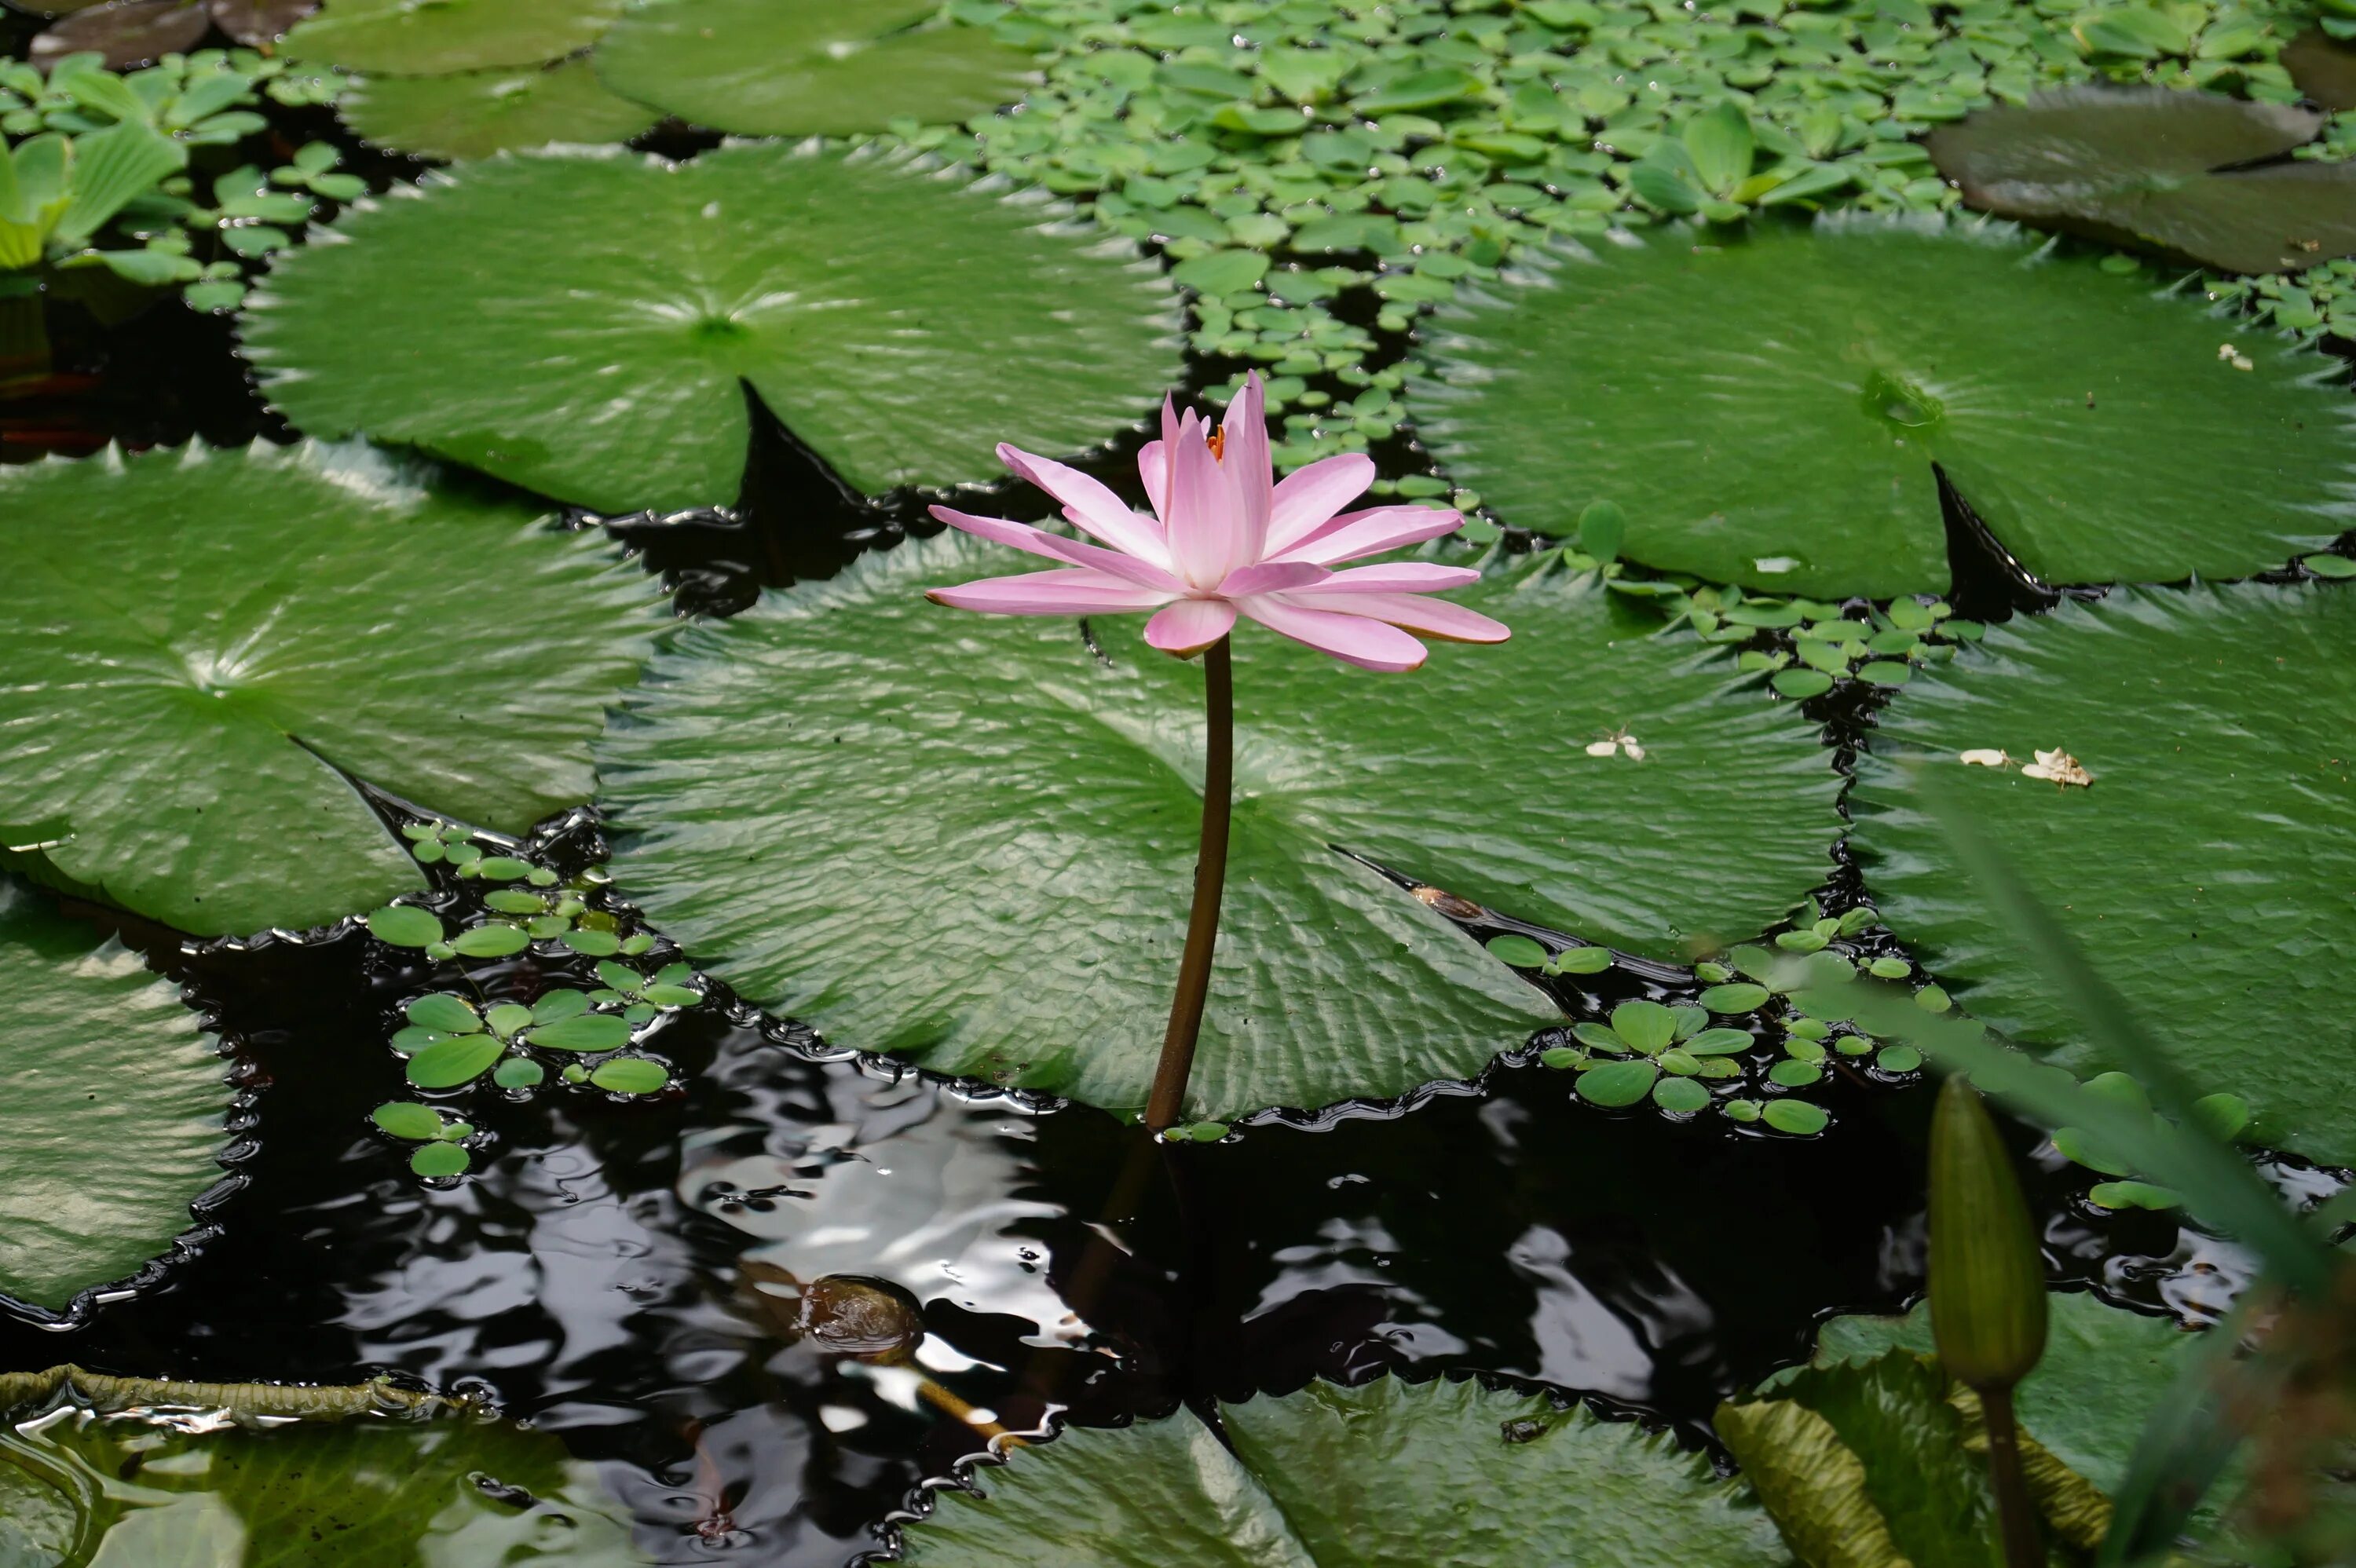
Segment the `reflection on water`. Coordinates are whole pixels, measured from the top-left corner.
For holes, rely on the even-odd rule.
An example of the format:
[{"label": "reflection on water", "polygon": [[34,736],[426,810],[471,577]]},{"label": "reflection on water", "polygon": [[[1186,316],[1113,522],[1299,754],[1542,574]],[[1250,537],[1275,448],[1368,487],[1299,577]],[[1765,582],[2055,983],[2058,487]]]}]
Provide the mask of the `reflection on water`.
[{"label": "reflection on water", "polygon": [[[1183,1400],[1287,1391],[1314,1377],[1476,1368],[1561,1385],[1672,1422],[1695,1441],[1715,1403],[1802,1354],[1821,1314],[1901,1307],[1921,1279],[1923,1095],[1858,1091],[1826,1139],[1771,1141],[1576,1105],[1563,1076],[1541,1068],[1500,1070],[1484,1095],[1443,1096],[1400,1118],[1344,1120],[1320,1133],[1261,1126],[1227,1144],[1162,1150],[1086,1109],[1043,1114],[792,1051],[711,1003],[665,1031],[685,1092],[632,1105],[585,1093],[474,1106],[497,1145],[455,1189],[423,1189],[365,1116],[401,1085],[382,1039],[415,976],[367,973],[336,943],[194,962],[189,977],[268,1078],[258,1150],[216,1242],[155,1294],[110,1307],[70,1333],[0,1324],[0,1367],[77,1360],[103,1371],[191,1378],[358,1381],[381,1371],[484,1394],[562,1439],[627,1505],[658,1561],[833,1566],[871,1543],[868,1526],[996,1429],[1030,1430],[1057,1409],[1087,1423],[1162,1413]],[[2091,1177],[2048,1161],[2029,1167],[2057,1270],[2136,1300],[2206,1311],[2247,1272],[2239,1255],[2158,1215],[2094,1216],[2075,1200]],[[2286,1186],[2329,1184],[2323,1174],[2280,1167]]]}]

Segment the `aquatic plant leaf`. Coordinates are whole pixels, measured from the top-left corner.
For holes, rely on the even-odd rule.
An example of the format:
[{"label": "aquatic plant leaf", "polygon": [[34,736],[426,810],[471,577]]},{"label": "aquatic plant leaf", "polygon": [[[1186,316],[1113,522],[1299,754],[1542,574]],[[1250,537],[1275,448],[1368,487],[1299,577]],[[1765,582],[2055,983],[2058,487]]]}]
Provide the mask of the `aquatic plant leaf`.
[{"label": "aquatic plant leaf", "polygon": [[[928,1068],[1061,1093],[1124,1112],[1144,1104],[1182,940],[1199,816],[1201,671],[1145,646],[1134,618],[1091,622],[1101,662],[1071,622],[958,615],[926,604],[922,590],[1012,565],[993,549],[954,533],[864,558],[837,581],[776,594],[729,622],[691,628],[603,742],[598,761],[617,829],[616,881],[703,969],[759,1005],[816,1024],[838,1044],[904,1053]],[[1514,628],[1511,642],[1477,650],[1439,646],[1423,670],[1382,681],[1251,628],[1237,638],[1237,793],[1221,946],[1187,1116],[1220,1118],[1272,1104],[1310,1106],[1469,1075],[1557,1013],[1535,990],[1439,914],[1353,856],[1507,912],[1632,952],[1670,955],[1772,923],[1823,876],[1837,783],[1807,722],[1740,688],[1730,658],[1683,635],[1648,635],[1658,621],[1583,575],[1542,567],[1502,571],[1462,598]],[[1647,761],[1587,757],[1586,741],[1628,725],[1644,735]],[[926,962],[882,968],[922,931]]]},{"label": "aquatic plant leaf", "polygon": [[[2111,1306],[2088,1292],[2050,1292],[2048,1347],[2037,1368],[2015,1389],[2017,1416],[2046,1449],[2105,1493],[2118,1488],[2147,1414],[2188,1360],[2199,1354],[2204,1338],[2161,1317]],[[1814,1364],[1820,1368],[1869,1362],[1896,1347],[1928,1356],[1934,1349],[1926,1303],[1902,1317],[1842,1317],[1821,1328]]]},{"label": "aquatic plant leaf", "polygon": [[80,1291],[127,1278],[170,1249],[175,1239],[194,1226],[189,1204],[223,1177],[217,1157],[229,1139],[223,1121],[231,1099],[225,1062],[171,985],[152,974],[135,955],[56,911],[48,895],[0,872],[0,990],[7,998],[7,1044],[0,1052],[0,1294],[58,1313]]},{"label": "aquatic plant leaf", "polygon": [[[586,536],[562,537],[513,504],[433,487],[428,471],[362,447],[190,449],[0,469],[0,559],[7,560],[15,614],[0,618],[0,823],[58,823],[17,865],[198,935],[315,926],[426,886],[417,863],[351,783],[356,779],[439,813],[513,834],[590,793],[587,742],[661,624],[651,583]],[[449,574],[463,570],[498,591],[453,594]]]},{"label": "aquatic plant leaf", "polygon": [[1031,53],[999,41],[987,27],[940,20],[937,0],[641,0],[619,19],[594,57],[596,71],[614,91],[696,124],[746,135],[846,135],[882,130],[894,117],[958,123],[1019,99],[1033,71]]},{"label": "aquatic plant leaf", "polygon": [[2236,168],[2285,154],[2319,134],[2325,116],[2286,105],[2245,101],[2213,93],[2153,86],[2134,88],[2073,87],[2033,95],[2026,105],[1997,105],[1933,132],[1925,144],[1941,172],[1957,184],[1967,205],[2003,216],[2070,227],[2131,245],[2139,240],[2218,268],[2248,273],[2297,270],[2356,251],[2356,164],[2301,160]]},{"label": "aquatic plant leaf", "polygon": [[[145,1568],[233,1568],[262,1563],[347,1568],[413,1568],[417,1563],[562,1563],[567,1568],[624,1568],[643,1561],[632,1547],[627,1512],[555,1438],[430,1395],[410,1394],[383,1384],[336,1389],[171,1382],[102,1377],[63,1367],[42,1373],[0,1377],[0,1393],[16,1396],[2,1413],[15,1425],[0,1437],[0,1498],[9,1499],[7,1519],[31,1547],[12,1563],[135,1563]],[[76,1412],[66,1419],[39,1420],[54,1409]]]},{"label": "aquatic plant leaf", "polygon": [[[2146,1075],[2080,1025],[2039,967],[2020,962],[2010,938],[1905,778],[1910,758],[1931,769],[2104,978],[2148,1018],[2168,1020],[2171,1055],[2190,1083],[2246,1100],[2267,1143],[2335,1164],[2356,1158],[2356,1035],[2315,1022],[2340,1016],[2339,982],[2324,957],[2356,923],[2356,596],[2335,583],[2138,591],[1991,628],[1979,648],[1924,674],[1883,715],[1851,796],[1855,844],[1884,918],[1972,1014],[2083,1077],[2111,1070]],[[1952,761],[1965,748],[1994,744],[2019,756],[2062,743],[2087,766],[2094,783],[2079,789]]]},{"label": "aquatic plant leaf", "polygon": [[273,44],[318,7],[319,0],[207,0],[207,7],[215,25],[238,43],[258,47]]},{"label": "aquatic plant leaf", "polygon": [[559,59],[594,45],[626,4],[624,0],[324,0],[316,13],[289,32],[283,46],[288,58],[367,73],[427,75],[532,65]]},{"label": "aquatic plant leaf", "polygon": [[[1950,582],[1934,463],[2014,557],[2048,583],[2241,577],[2278,564],[2356,523],[2356,413],[2326,357],[2038,243],[2014,228],[1991,222],[1838,216],[1804,229],[1759,225],[1698,246],[1682,232],[1642,245],[1558,255],[1543,272],[1440,318],[1437,378],[1412,389],[1419,428],[1452,474],[1507,521],[1564,534],[1589,501],[1610,497],[1627,514],[1626,557],[1657,568],[1822,597],[1944,591]],[[2246,372],[2218,355],[2221,340],[2253,365]]]},{"label": "aquatic plant leaf", "polygon": [[[953,485],[998,475],[997,441],[1047,453],[1079,450],[1135,423],[1179,373],[1175,292],[1131,247],[903,152],[745,144],[675,165],[616,151],[572,149],[465,166],[424,180],[421,197],[356,205],[322,242],[281,258],[246,312],[243,339],[271,397],[299,427],[413,443],[527,487],[610,513],[733,501],[740,485],[749,432],[746,386],[853,488]],[[444,264],[455,248],[470,259],[461,272]],[[623,233],[662,239],[616,247]]]},{"label": "aquatic plant leaf", "polygon": [[167,54],[194,48],[211,28],[211,19],[202,0],[117,0],[80,10],[55,23],[32,39],[27,54],[35,63],[47,64],[71,55],[95,53],[108,69],[121,70],[149,64]]},{"label": "aquatic plant leaf", "polygon": [[2284,48],[2278,60],[2306,96],[2329,111],[2356,110],[2356,46],[2339,41],[2319,27],[2311,27],[2301,33]]},{"label": "aquatic plant leaf", "polygon": [[1547,1401],[1444,1380],[1418,1384],[1388,1377],[1354,1389],[1316,1381],[1296,1393],[1220,1406],[1232,1453],[1189,1411],[1121,1430],[1066,1429],[1052,1442],[1014,1450],[1004,1466],[974,1468],[975,1491],[938,1488],[929,1515],[904,1528],[904,1561],[913,1568],[1094,1568],[1108,1563],[1146,1561],[1135,1548],[1150,1541],[1152,1563],[1183,1568],[1427,1568],[1442,1542],[1448,1561],[1469,1563],[1576,1563],[1594,1568],[1765,1568],[1789,1560],[1771,1525],[1734,1482],[1715,1479],[1705,1458],[1679,1450],[1672,1438]]},{"label": "aquatic plant leaf", "polygon": [[655,127],[660,113],[620,97],[604,86],[585,58],[553,64],[424,77],[373,76],[359,78],[338,98],[337,112],[355,133],[372,144],[442,160],[486,157],[502,150],[535,148],[553,143],[589,144],[625,142]]}]

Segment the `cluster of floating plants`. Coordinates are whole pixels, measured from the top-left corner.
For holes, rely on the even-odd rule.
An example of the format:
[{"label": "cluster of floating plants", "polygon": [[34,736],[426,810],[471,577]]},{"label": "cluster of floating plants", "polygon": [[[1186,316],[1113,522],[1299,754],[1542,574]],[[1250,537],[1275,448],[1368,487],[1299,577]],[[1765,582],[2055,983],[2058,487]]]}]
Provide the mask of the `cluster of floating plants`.
[{"label": "cluster of floating plants", "polygon": [[[2356,923],[2356,414],[2341,362],[2356,298],[2348,26],[2282,5],[1745,0],[1721,14],[1634,0],[123,0],[61,14],[0,77],[0,309],[75,298],[109,315],[167,290],[221,314],[287,441],[104,453],[0,469],[0,971],[22,1060],[0,1064],[0,1307],[62,1328],[161,1280],[233,1212],[264,1082],[134,951],[351,943],[380,986],[386,1094],[359,1126],[409,1194],[466,1191],[528,1101],[644,1116],[690,1086],[666,1033],[730,1004],[982,1094],[1076,1101],[1182,1144],[1269,1137],[1513,1071],[1658,1137],[1807,1140],[1933,1066],[2050,1067],[2016,1090],[2100,1209],[2251,1213],[2180,1139],[2356,1164],[2356,1099],[2332,957]],[[1921,1317],[1826,1323],[1814,1364],[1735,1392],[1714,1428],[1740,1475],[1562,1396],[1450,1380],[1318,1383],[1026,1446],[968,1409],[994,1451],[889,1524],[901,1562],[1211,1561],[1247,1536],[1284,1564],[1344,1561],[1365,1531],[1503,1564],[1607,1541],[1614,1565],[1957,1562],[2024,1518],[2003,1477],[2013,1404]],[[199,1510],[224,1540],[353,1515],[431,1519],[436,1561],[632,1562],[626,1512],[552,1439],[394,1384],[312,1391],[128,1381],[61,1367],[0,1375],[0,1503],[45,1475],[26,1536],[154,1554],[179,1507],[85,1479],[214,1468]],[[2018,1390],[2040,1526],[2065,1556],[2104,1551],[2146,1406],[2206,1345],[2149,1317],[2063,1293],[2051,1349]],[[679,615],[620,542],[734,506],[777,432],[897,541],[725,616]],[[2197,1100],[2019,946],[2031,907],[2175,1045]],[[896,1327],[863,1363],[903,1371],[916,1307],[782,1276],[795,1336],[850,1347],[871,1307]],[[1001,510],[1001,462],[1061,508],[1039,528]],[[1130,435],[1190,379],[1226,410],[1164,413],[1130,476]]]}]

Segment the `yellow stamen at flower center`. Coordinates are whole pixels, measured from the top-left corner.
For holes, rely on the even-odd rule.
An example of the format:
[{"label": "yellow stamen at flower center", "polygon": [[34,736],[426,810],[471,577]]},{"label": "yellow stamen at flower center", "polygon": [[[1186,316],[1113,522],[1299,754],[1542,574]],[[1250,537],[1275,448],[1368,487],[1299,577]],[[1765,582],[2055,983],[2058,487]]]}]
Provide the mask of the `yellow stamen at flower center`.
[{"label": "yellow stamen at flower center", "polygon": [[1215,429],[1206,428],[1205,436],[1206,443],[1215,461],[1223,461],[1225,440],[1224,425]]}]

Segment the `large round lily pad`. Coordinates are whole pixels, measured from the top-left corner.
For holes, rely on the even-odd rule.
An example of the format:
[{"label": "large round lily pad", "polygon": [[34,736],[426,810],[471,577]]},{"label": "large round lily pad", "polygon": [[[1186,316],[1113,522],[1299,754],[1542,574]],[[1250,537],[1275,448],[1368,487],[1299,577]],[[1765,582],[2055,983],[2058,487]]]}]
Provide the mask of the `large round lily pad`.
[{"label": "large round lily pad", "polygon": [[1707,1461],[1631,1423],[1600,1421],[1581,1408],[1443,1380],[1417,1385],[1387,1378],[1355,1389],[1317,1382],[1294,1394],[1221,1406],[1231,1452],[1189,1411],[1119,1431],[1068,1429],[1053,1442],[1014,1451],[1004,1467],[976,1467],[973,1491],[937,1488],[929,1516],[905,1527],[904,1561],[913,1568],[1082,1568],[1146,1560],[1171,1568],[1423,1568],[1437,1563],[1497,1564],[1577,1563],[1583,1568],[1767,1568],[1790,1562],[1774,1529],[1735,1482],[1715,1479]]},{"label": "large round lily pad", "polygon": [[626,0],[325,0],[319,11],[287,35],[284,47],[288,57],[366,72],[420,75],[531,65],[557,59],[594,44]]},{"label": "large round lily pad", "polygon": [[223,1061],[172,986],[148,972],[137,955],[58,912],[49,895],[0,872],[0,995],[6,997],[7,1046],[0,1051],[0,1294],[56,1313],[80,1291],[130,1277],[193,1226],[190,1203],[222,1178],[217,1156],[228,1139],[223,1119],[231,1099]]},{"label": "large round lily pad", "polygon": [[1542,273],[1443,319],[1438,379],[1419,390],[1418,422],[1450,470],[1510,522],[1563,534],[1590,501],[1612,499],[1627,515],[1626,555],[1646,564],[1719,581],[1825,596],[1944,591],[1950,583],[1934,463],[2022,564],[2049,583],[2244,577],[2335,536],[2356,519],[2356,405],[2331,380],[2332,362],[2204,308],[1993,222],[1858,217],[1699,238],[1691,232],[1558,257]]},{"label": "large round lily pad", "polygon": [[2325,115],[2284,105],[2244,101],[2211,93],[2153,86],[2138,88],[2072,88],[2034,95],[2027,104],[1991,107],[1932,133],[1926,148],[1971,206],[2008,217],[2058,224],[2130,244],[2141,240],[2222,270],[2252,272],[2299,270],[2356,251],[2356,164],[2322,161],[2273,161],[2319,134]]},{"label": "large round lily pad", "polygon": [[554,143],[603,144],[625,142],[656,126],[660,113],[620,97],[604,86],[586,59],[551,65],[425,77],[374,76],[359,79],[338,99],[337,111],[354,132],[377,145],[444,160],[484,157],[503,150],[534,148]]},{"label": "large round lily pad", "polygon": [[[1984,649],[1912,686],[1885,713],[1852,796],[1856,842],[1879,910],[1970,1011],[2083,1073],[2134,1067],[2093,1051],[1990,914],[1936,823],[1916,808],[1901,762],[1947,769],[1954,792],[2106,977],[2137,1007],[2201,1090],[2244,1095],[2262,1120],[2254,1136],[2334,1163],[2356,1162],[2356,1036],[2335,1022],[2344,1012],[2339,955],[2356,920],[2356,593],[2337,584],[2134,592],[1991,630]],[[1962,752],[1986,748],[2030,763],[2038,751],[2066,752],[2092,779],[2074,786],[1956,761]]]},{"label": "large round lily pad", "polygon": [[651,582],[615,560],[595,534],[567,539],[516,505],[430,486],[428,473],[366,448],[187,450],[0,469],[0,558],[7,561],[14,613],[0,618],[0,840],[40,880],[62,880],[185,931],[206,935],[321,924],[425,885],[414,860],[352,783],[356,779],[454,819],[515,833],[591,792],[587,741],[601,728],[605,702],[631,679],[660,622]]},{"label": "large round lily pad", "polygon": [[[603,744],[599,758],[620,838],[618,883],[705,968],[765,1007],[813,1022],[841,1045],[905,1053],[928,1067],[1073,1096],[1121,1112],[1142,1106],[1159,1047],[1186,917],[1200,808],[1201,671],[1145,646],[1138,618],[1094,622],[1099,661],[1071,621],[980,616],[928,605],[922,592],[1013,565],[991,547],[951,534],[864,560],[838,581],[776,595],[728,623],[690,629]],[[1323,1104],[1469,1075],[1556,1015],[1541,997],[1443,919],[1353,855],[1502,910],[1629,949],[1667,955],[1758,932],[1824,879],[1838,783],[1807,724],[1738,681],[1730,660],[1683,637],[1657,637],[1590,577],[1521,570],[1466,590],[1462,599],[1514,628],[1500,647],[1441,646],[1420,672],[1378,677],[1249,629],[1237,640],[1237,799],[1221,945],[1193,1090],[1195,1115]],[[1644,761],[1586,750],[1616,731],[1641,741]]]},{"label": "large round lily pad", "polygon": [[29,1376],[0,1377],[0,1391],[18,1394],[0,1445],[0,1542],[14,1551],[6,1562],[34,1565],[94,1563],[177,1568],[415,1568],[421,1564],[562,1563],[567,1568],[625,1568],[645,1561],[634,1552],[626,1511],[555,1438],[451,1403],[380,1385],[336,1389],[171,1382],[99,1377],[61,1367]]},{"label": "large round lily pad", "polygon": [[745,144],[677,165],[610,150],[572,149],[470,165],[426,180],[418,195],[359,205],[320,242],[283,257],[247,313],[244,339],[273,400],[305,431],[408,442],[538,491],[612,513],[733,501],[742,475],[749,433],[746,386],[855,488],[952,485],[995,476],[999,440],[1048,453],[1091,446],[1140,420],[1180,371],[1172,286],[1127,243],[1075,225],[1057,210],[899,153]]},{"label": "large round lily pad", "polygon": [[616,91],[692,123],[738,133],[764,135],[850,134],[881,130],[895,116],[930,122],[960,122],[1020,98],[1033,64],[1029,53],[998,41],[987,28],[939,19],[938,0],[642,0],[616,25],[595,55],[596,69]]}]

